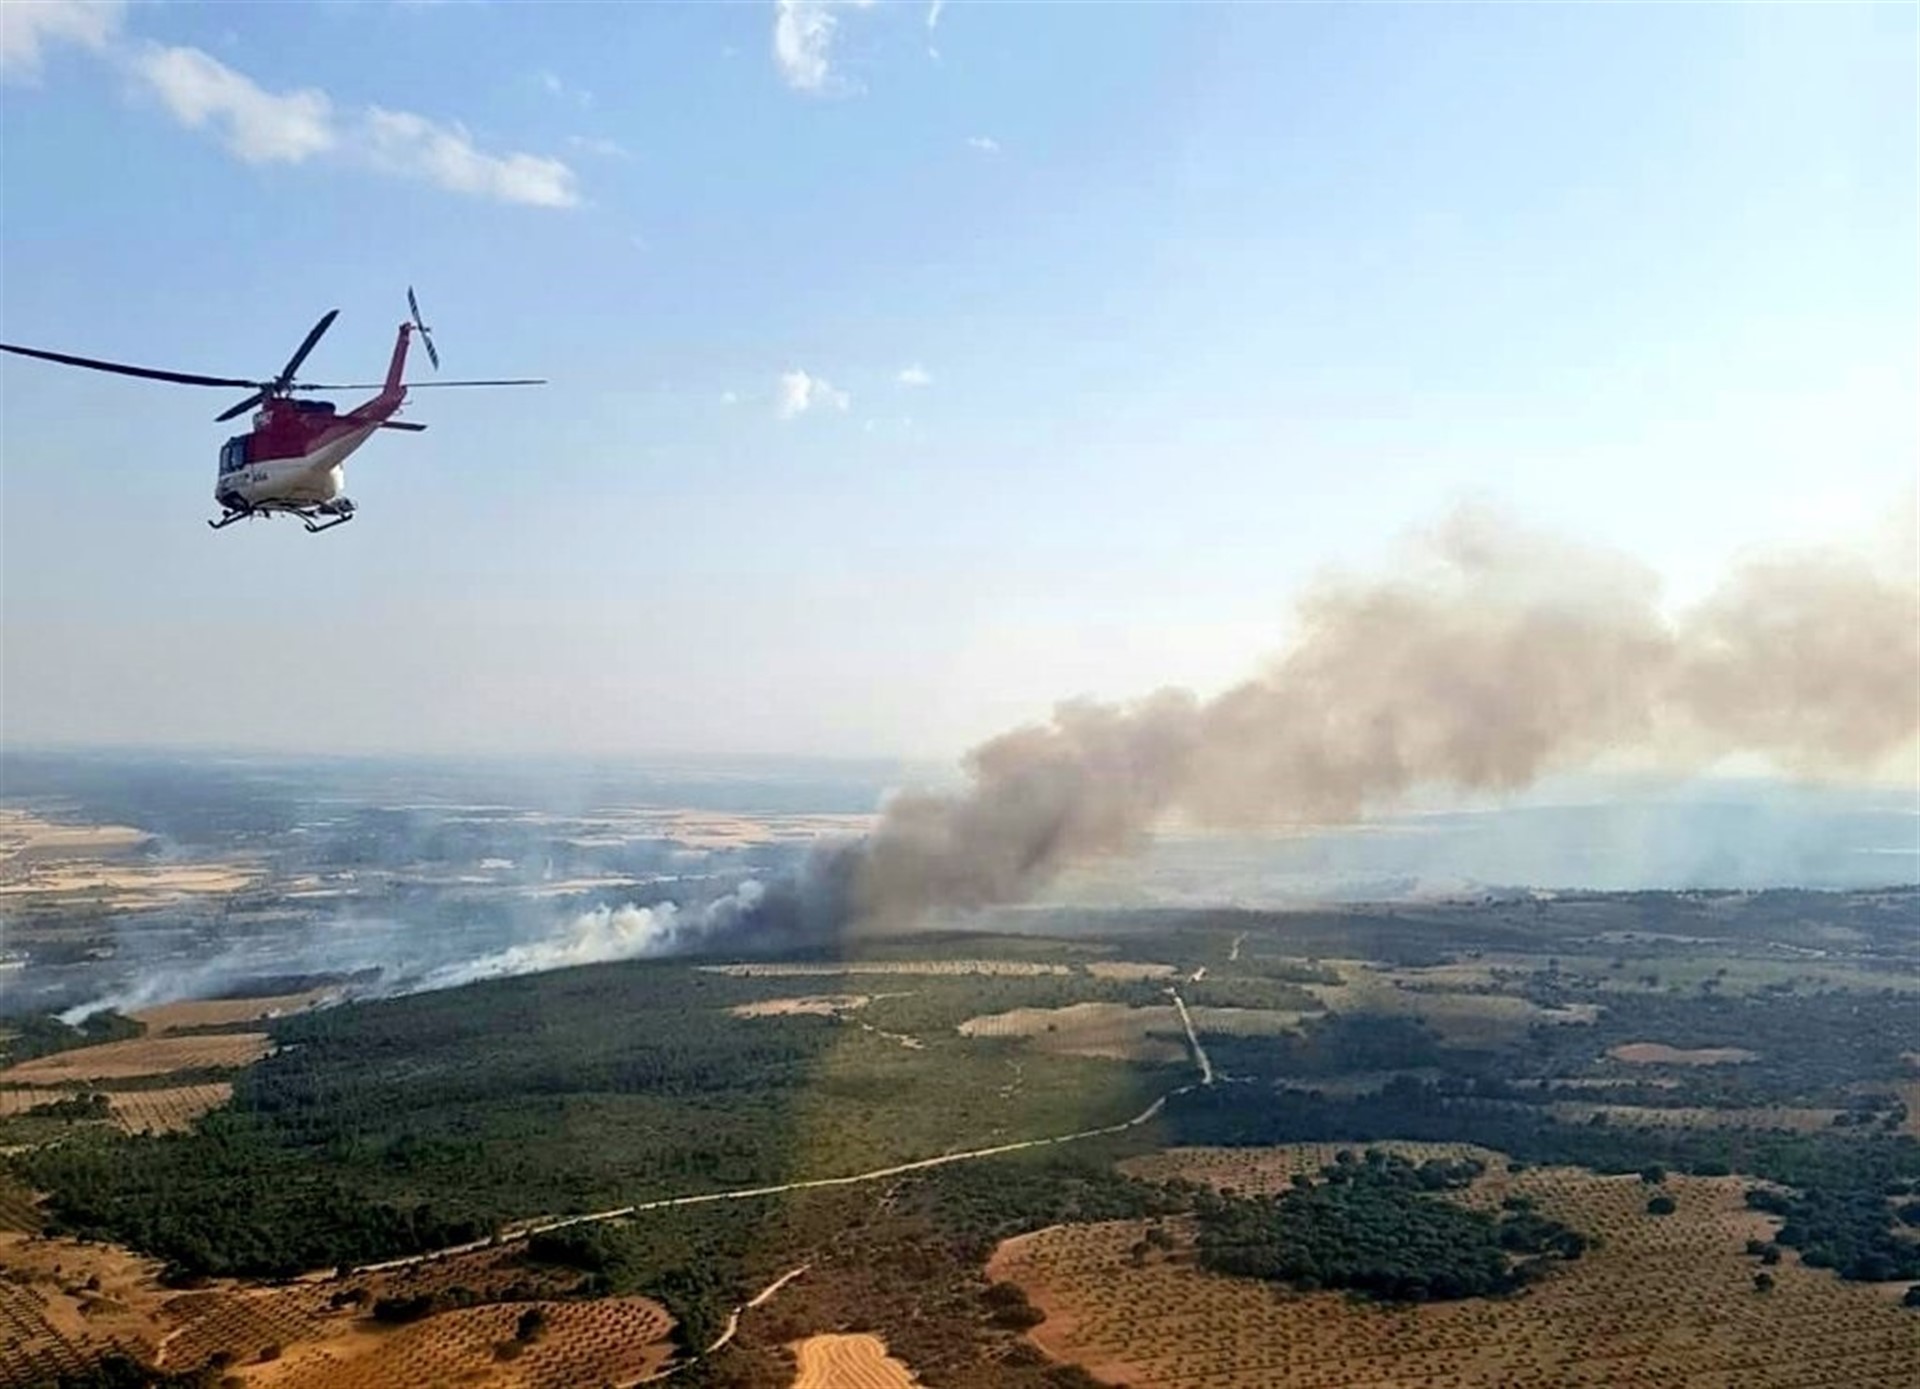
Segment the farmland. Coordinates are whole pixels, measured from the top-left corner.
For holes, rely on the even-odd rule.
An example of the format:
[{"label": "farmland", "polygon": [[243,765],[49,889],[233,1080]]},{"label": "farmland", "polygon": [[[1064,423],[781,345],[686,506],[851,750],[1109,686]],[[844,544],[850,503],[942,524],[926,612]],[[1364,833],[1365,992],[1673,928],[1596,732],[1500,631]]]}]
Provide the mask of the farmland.
[{"label": "farmland", "polygon": [[52,1086],[81,1082],[121,1080],[171,1074],[175,1072],[245,1067],[269,1052],[271,1041],[265,1032],[203,1034],[162,1034],[67,1051],[22,1062],[0,1071],[0,1083]]},{"label": "farmland", "polygon": [[[1677,1209],[1672,1217],[1649,1216],[1640,1179],[1599,1177],[1573,1168],[1532,1169],[1516,1177],[1495,1166],[1467,1198],[1482,1209],[1523,1196],[1545,1214],[1600,1237],[1598,1246],[1516,1299],[1390,1307],[1324,1294],[1274,1295],[1256,1283],[1203,1272],[1193,1263],[1190,1228],[1176,1220],[1171,1250],[1142,1260],[1131,1254],[1147,1225],[1126,1221],[1042,1231],[1001,1245],[988,1276],[1017,1283],[1047,1316],[1032,1337],[1050,1355],[1137,1385],[1351,1385],[1544,1386],[1682,1382],[1709,1386],[1896,1383],[1920,1362],[1920,1337],[1910,1313],[1789,1259],[1773,1268],[1773,1289],[1756,1293],[1745,1240],[1771,1234],[1771,1223],[1745,1208],[1738,1179],[1667,1178]],[[1281,1150],[1229,1159],[1217,1154],[1156,1159],[1155,1171],[1212,1182],[1274,1179],[1314,1164],[1325,1150]]]},{"label": "farmland", "polygon": [[886,1344],[877,1337],[863,1334],[826,1334],[809,1337],[793,1346],[797,1366],[792,1389],[913,1389],[917,1382],[911,1371],[901,1362],[888,1354]]},{"label": "farmland", "polygon": [[[473,1383],[541,1389],[571,1389],[579,1385],[633,1384],[657,1372],[673,1355],[668,1319],[657,1304],[644,1299],[611,1298],[590,1302],[501,1303],[440,1312],[419,1323],[390,1330],[357,1331],[278,1358],[273,1365],[248,1377],[248,1384],[285,1389],[378,1389],[391,1384]],[[539,1319],[538,1333],[523,1335],[531,1316]]]},{"label": "farmland", "polygon": [[[1087,1370],[1139,1384],[1539,1385],[1625,1382],[1869,1384],[1920,1353],[1920,1316],[1899,1306],[1915,1245],[1895,1214],[1920,1188],[1911,1103],[1920,1030],[1907,989],[1834,985],[1920,967],[1920,915],[1910,894],[1725,901],[1664,895],[1301,913],[1118,913],[1022,929],[842,943],[828,958],[623,961],[358,1002],[288,983],[259,997],[161,1005],[71,1036],[38,1022],[26,1032],[57,1047],[17,1063],[0,1094],[12,1143],[0,1223],[53,1236],[0,1248],[5,1277],[36,1294],[42,1324],[20,1342],[84,1360],[114,1344],[171,1372],[219,1363],[249,1384],[321,1389],[383,1381],[531,1384],[626,1383],[676,1363],[682,1384],[903,1383],[1042,1389]],[[1526,1291],[1395,1306],[1198,1265],[1202,1189],[1280,1199],[1370,1143],[1415,1163],[1482,1164],[1471,1186],[1437,1195],[1503,1222],[1524,1208],[1598,1243],[1530,1272]],[[1810,914],[1854,934],[1855,952],[1785,969]],[[1379,1209],[1360,1205],[1342,1277],[1371,1288],[1449,1285],[1375,1279],[1367,1260]],[[1213,1065],[1208,1084],[1181,1020],[1183,1006]],[[63,1117],[25,1115],[51,1098],[76,1105]]]},{"label": "farmland", "polygon": [[[77,1370],[109,1347],[120,1347],[171,1373],[223,1369],[244,1373],[248,1384],[337,1389],[342,1386],[475,1381],[566,1389],[576,1384],[630,1383],[656,1371],[675,1354],[671,1318],[655,1300],[630,1297],[554,1301],[572,1282],[505,1256],[485,1253],[428,1267],[361,1278],[349,1286],[323,1281],[257,1288],[223,1281],[189,1292],[168,1288],[158,1265],[107,1248],[58,1240],[23,1243],[0,1244],[9,1270],[0,1291],[0,1386],[38,1385],[51,1375]],[[423,1308],[418,1318],[400,1326],[381,1319],[380,1300]]]},{"label": "farmland", "polygon": [[274,996],[184,1000],[137,1010],[129,1016],[146,1027],[150,1035],[218,1028],[240,1031],[238,1025],[257,1023],[318,1006],[337,997],[337,990],[319,988],[298,993]]}]

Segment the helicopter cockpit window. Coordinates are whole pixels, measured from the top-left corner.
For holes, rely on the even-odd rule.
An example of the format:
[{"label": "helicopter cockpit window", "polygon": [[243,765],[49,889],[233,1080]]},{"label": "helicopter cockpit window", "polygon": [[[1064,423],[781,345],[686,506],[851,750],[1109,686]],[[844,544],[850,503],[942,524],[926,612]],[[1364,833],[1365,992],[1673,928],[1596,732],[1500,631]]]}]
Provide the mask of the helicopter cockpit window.
[{"label": "helicopter cockpit window", "polygon": [[229,439],[222,448],[220,458],[220,471],[223,475],[245,467],[247,462],[246,452],[247,436],[241,435]]}]

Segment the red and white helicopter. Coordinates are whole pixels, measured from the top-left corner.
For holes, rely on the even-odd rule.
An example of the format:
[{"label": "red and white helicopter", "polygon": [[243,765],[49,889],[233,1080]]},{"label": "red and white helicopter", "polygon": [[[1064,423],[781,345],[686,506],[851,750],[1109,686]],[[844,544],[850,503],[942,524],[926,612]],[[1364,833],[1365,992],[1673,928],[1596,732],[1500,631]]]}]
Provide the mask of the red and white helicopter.
[{"label": "red and white helicopter", "polygon": [[[385,381],[381,383],[326,385],[295,382],[296,372],[339,314],[331,309],[315,325],[281,371],[269,380],[210,376],[160,370],[0,343],[0,351],[113,373],[190,385],[250,388],[254,393],[215,417],[223,422],[258,407],[249,432],[230,438],[221,449],[214,495],[224,514],[208,526],[218,530],[238,520],[284,513],[299,517],[309,532],[316,533],[345,523],[355,515],[355,504],[342,494],[344,460],[380,429],[419,431],[427,426],[394,419],[411,388],[542,385],[542,379],[513,379],[409,383],[402,380],[411,336],[417,332],[436,371],[440,361],[412,289],[407,290],[411,320],[401,323]],[[341,414],[331,402],[294,399],[294,392],[377,389],[376,397]]]}]

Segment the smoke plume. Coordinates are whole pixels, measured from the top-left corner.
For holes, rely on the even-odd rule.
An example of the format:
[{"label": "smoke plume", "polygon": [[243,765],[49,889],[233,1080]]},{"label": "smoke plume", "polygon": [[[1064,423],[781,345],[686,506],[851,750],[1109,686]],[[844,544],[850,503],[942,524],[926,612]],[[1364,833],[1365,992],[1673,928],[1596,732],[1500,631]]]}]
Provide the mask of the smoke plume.
[{"label": "smoke plume", "polygon": [[648,906],[601,907],[577,914],[561,931],[541,938],[512,945],[487,955],[440,966],[402,984],[397,991],[412,992],[454,987],[484,979],[500,978],[575,966],[669,954],[683,947],[687,921],[671,902]]},{"label": "smoke plume", "polygon": [[1743,753],[1803,777],[1873,773],[1913,751],[1920,718],[1920,601],[1910,574],[1886,574],[1861,558],[1827,552],[1750,561],[1693,610],[1664,615],[1653,575],[1627,559],[1521,532],[1478,513],[1460,513],[1419,539],[1406,572],[1381,581],[1328,580],[1299,605],[1294,644],[1262,674],[1208,701],[1171,687],[1125,705],[1078,700],[1059,705],[1049,722],[1006,732],[969,753],[965,791],[898,795],[866,840],[822,847],[796,878],[706,913],[711,938],[739,948],[822,940],[841,930],[902,928],[934,910],[979,908],[1024,899],[1073,861],[1134,851],[1168,818],[1211,827],[1324,826],[1350,822],[1424,786],[1499,793],[1612,756],[1688,770]]}]

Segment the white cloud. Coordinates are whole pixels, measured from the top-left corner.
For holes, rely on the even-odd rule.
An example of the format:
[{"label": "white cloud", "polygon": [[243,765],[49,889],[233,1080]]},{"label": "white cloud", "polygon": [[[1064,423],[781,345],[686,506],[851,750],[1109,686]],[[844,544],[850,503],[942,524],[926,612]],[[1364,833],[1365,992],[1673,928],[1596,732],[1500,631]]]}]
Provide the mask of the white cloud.
[{"label": "white cloud", "polygon": [[942,11],[945,5],[945,0],[932,0],[926,15],[926,27],[930,30],[937,28]]},{"label": "white cloud", "polygon": [[738,392],[731,390],[727,390],[721,393],[720,399],[722,404],[730,406],[737,404],[740,398]]},{"label": "white cloud", "polygon": [[118,0],[0,0],[0,72],[35,76],[46,44],[65,41],[90,49],[120,67],[184,127],[211,132],[230,153],[248,164],[301,163],[321,155],[433,184],[449,191],[535,206],[566,207],[579,203],[573,170],[558,159],[521,153],[493,154],[478,148],[463,127],[376,106],[342,114],[326,92],[309,87],[275,93],[198,48],[122,41],[118,35],[125,8]]},{"label": "white cloud", "polygon": [[197,48],[152,46],[144,48],[133,57],[133,69],[182,125],[211,129],[231,153],[247,163],[300,162],[337,144],[331,102],[325,93],[309,88],[274,95]]},{"label": "white cloud", "polygon": [[1001,149],[1000,143],[990,137],[982,136],[967,137],[966,144],[972,149],[987,154],[998,154]]},{"label": "white cloud", "polygon": [[574,135],[567,138],[568,147],[601,157],[624,159],[631,157],[630,151],[618,142],[608,138]]},{"label": "white cloud", "polygon": [[931,384],[932,377],[921,365],[915,364],[900,370],[895,378],[897,384],[908,387],[923,387]]},{"label": "white cloud", "polygon": [[779,419],[791,419],[814,409],[831,409],[845,413],[850,404],[850,394],[834,387],[824,379],[811,376],[803,370],[796,369],[780,375],[776,410]]},{"label": "white cloud", "polygon": [[817,94],[829,89],[831,76],[831,51],[838,20],[832,10],[845,6],[864,9],[872,6],[875,0],[777,0],[773,42],[774,57],[784,79],[795,90]]},{"label": "white cloud", "polygon": [[386,172],[427,181],[447,190],[535,206],[570,207],[579,203],[573,171],[561,160],[521,153],[494,156],[477,148],[465,130],[457,125],[444,125],[410,112],[389,111],[376,106],[367,109],[363,119],[368,161]]},{"label": "white cloud", "polygon": [[32,80],[38,76],[44,48],[57,43],[70,43],[95,52],[102,51],[118,33],[124,14],[124,0],[0,0],[0,76]]}]

